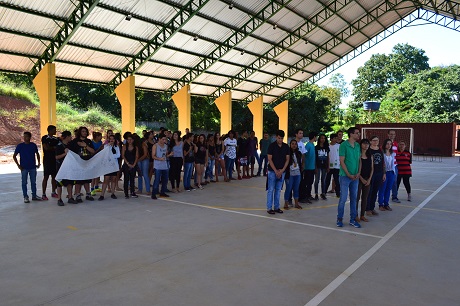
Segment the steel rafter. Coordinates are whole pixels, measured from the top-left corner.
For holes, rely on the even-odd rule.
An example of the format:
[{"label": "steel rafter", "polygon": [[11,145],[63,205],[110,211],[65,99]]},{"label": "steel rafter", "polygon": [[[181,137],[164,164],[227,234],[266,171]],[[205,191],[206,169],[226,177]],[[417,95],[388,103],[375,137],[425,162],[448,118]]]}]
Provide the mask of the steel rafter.
[{"label": "steel rafter", "polygon": [[[334,15],[340,12],[348,4],[353,0],[343,0],[341,1],[334,1],[322,9],[314,15],[306,19],[306,22],[301,25],[294,30],[282,40],[276,44],[269,50],[260,56],[248,66],[250,67],[244,69],[234,77],[227,81],[224,85],[234,88],[247,79],[251,75],[258,71],[260,71],[262,67],[293,45],[299,41],[299,38],[302,39],[309,33],[331,18]],[[211,95],[216,96],[222,95],[223,91],[219,89]],[[291,65],[285,65],[289,67]]]},{"label": "steel rafter", "polygon": [[276,101],[280,102],[287,99],[294,94],[297,89],[302,87],[306,83],[313,84],[339,68],[361,54],[405,27],[409,26],[414,22],[418,20],[422,20],[448,28],[458,32],[460,32],[460,21],[451,18],[447,16],[442,16],[422,8],[421,8],[394,24],[389,28],[378,34],[369,41],[350,52],[331,65],[316,74],[310,78],[304,83],[300,84],[293,88],[291,92],[277,99]]},{"label": "steel rafter", "polygon": [[438,14],[442,15],[443,13],[447,14],[451,14],[454,20],[458,20],[458,17],[460,13],[460,3],[453,1],[440,1],[422,0],[418,0],[416,1],[412,1],[417,5],[418,3],[418,6],[426,10],[431,10]]},{"label": "steel rafter", "polygon": [[[351,25],[347,27],[323,43],[321,49],[317,48],[308,54],[303,58],[294,64],[292,68],[287,69],[274,78],[267,82],[267,84],[257,89],[257,92],[267,93],[277,85],[283,82],[289,77],[302,70],[318,58],[326,53],[324,50],[332,49],[356,33],[367,26],[372,22],[379,19],[382,16],[391,11],[394,11],[395,7],[406,0],[395,0],[391,2],[386,1],[370,11]],[[246,97],[245,99],[252,99],[254,94]]]},{"label": "steel rafter", "polygon": [[[132,56],[131,54],[118,52],[116,51],[103,49],[73,42],[68,42],[67,45],[77,47],[84,49],[95,51],[128,58]],[[0,32],[3,32],[26,37],[38,39],[42,41],[49,41],[51,38],[41,35],[22,32],[16,30],[8,29],[0,27]],[[150,59],[149,62],[179,68],[186,69],[184,70],[190,69],[190,67],[177,64]],[[174,47],[168,46],[163,47],[178,52],[186,52],[189,54],[199,57],[204,55],[198,53],[187,51],[182,50]],[[233,76],[220,73],[216,72],[208,71],[209,74],[223,77],[227,78],[231,78]],[[39,57],[38,55],[18,54],[13,55],[19,55],[33,59],[33,63]],[[227,61],[221,61],[221,62],[232,65],[238,66],[244,68],[248,67],[241,64]],[[123,37],[133,39],[137,39],[137,38],[132,36],[128,37],[122,35],[121,33],[113,32],[112,35],[120,35]],[[151,75],[141,74],[147,76],[158,78],[166,78],[162,76]],[[94,67],[92,65],[91,67],[96,68],[116,70],[115,68],[99,67]],[[83,66],[90,67],[88,64],[84,63],[75,63]],[[264,83],[252,80],[251,82],[257,84],[262,85]],[[220,87],[224,85],[211,85],[210,83],[209,87]],[[264,72],[268,74],[274,76],[277,74],[270,72]],[[289,90],[289,88],[278,86],[278,88]],[[225,90],[229,90],[233,88],[228,87],[224,87]],[[140,42],[142,42],[142,38],[138,38]],[[59,60],[55,60],[58,62],[64,62]],[[177,81],[177,79],[173,79],[173,81]],[[199,83],[203,86],[205,84]],[[242,90],[245,92],[250,92],[246,91]]]},{"label": "steel rafter", "polygon": [[62,50],[85,20],[101,0],[80,0],[76,5],[75,10],[70,15],[67,20],[62,26],[56,35],[51,40],[49,44],[29,73],[32,77],[36,76],[47,62],[53,62],[57,56]]},{"label": "steel rafter", "polygon": [[212,59],[204,58],[169,88],[168,90],[173,92],[177,91],[186,84],[191,82],[208,69],[212,65],[226,54],[242,41],[246,38],[280,10],[288,4],[292,0],[274,0],[267,3],[256,15],[251,17],[238,31],[233,31],[231,35],[221,44],[219,45],[210,53]]},{"label": "steel rafter", "polygon": [[122,82],[124,78],[135,73],[163,46],[198,12],[209,0],[190,0],[185,4],[165,26],[161,29],[159,33],[152,38],[129,62],[116,76],[110,83],[111,85],[116,86]]}]

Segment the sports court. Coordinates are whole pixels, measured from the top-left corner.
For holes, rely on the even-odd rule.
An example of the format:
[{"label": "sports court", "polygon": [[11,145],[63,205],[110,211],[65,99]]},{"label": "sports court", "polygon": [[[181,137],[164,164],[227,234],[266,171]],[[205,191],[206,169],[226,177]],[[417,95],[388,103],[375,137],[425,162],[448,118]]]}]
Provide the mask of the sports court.
[{"label": "sports court", "polygon": [[[20,188],[20,176],[12,166],[2,165],[0,217],[1,221],[0,293],[2,305],[335,305],[457,305],[460,299],[458,269],[460,207],[458,201],[460,186],[460,164],[457,158],[444,158],[443,162],[413,161],[413,202],[405,202],[405,191],[400,189],[401,204],[393,204],[393,212],[383,212],[359,229],[348,226],[338,230],[335,226],[337,198],[333,197],[308,205],[302,210],[293,209],[270,217],[265,210],[265,178],[213,184],[204,190],[172,195],[170,199],[152,200],[146,196],[125,200],[120,192],[118,199],[58,207],[54,200],[23,204]],[[40,171],[37,182],[42,181]]]}]

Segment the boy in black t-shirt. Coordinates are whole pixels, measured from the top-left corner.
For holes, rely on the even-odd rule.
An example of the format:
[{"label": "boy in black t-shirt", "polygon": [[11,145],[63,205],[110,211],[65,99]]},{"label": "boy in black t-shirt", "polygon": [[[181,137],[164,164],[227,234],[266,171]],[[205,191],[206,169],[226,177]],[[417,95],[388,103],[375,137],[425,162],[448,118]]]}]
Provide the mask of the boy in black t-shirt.
[{"label": "boy in black t-shirt", "polygon": [[41,139],[43,152],[43,161],[44,175],[42,183],[42,200],[48,200],[46,193],[47,185],[49,177],[51,176],[52,191],[51,196],[55,198],[57,197],[56,190],[56,184],[55,177],[57,172],[56,170],[55,147],[59,144],[59,139],[55,137],[56,133],[56,127],[53,125],[49,125],[47,128],[48,134],[43,136]]},{"label": "boy in black t-shirt", "polygon": [[[71,139],[71,131],[64,131],[61,135],[61,140],[55,148],[55,161],[56,173],[58,172],[69,150],[67,147]],[[62,186],[67,187],[67,195],[69,204],[77,204],[77,201],[73,199],[72,195],[73,181],[64,179],[61,181],[56,181],[57,188],[58,206],[65,206],[64,202],[62,200]]]},{"label": "boy in black t-shirt", "polygon": [[[89,134],[88,128],[84,127],[80,127],[77,133],[77,137],[70,142],[68,148],[72,151],[80,156],[84,160],[89,160],[95,152],[93,144],[91,140],[87,138]],[[94,202],[94,198],[91,196],[90,189],[90,185],[92,178],[87,180],[79,180],[75,181],[75,194],[76,198],[75,200],[79,203],[83,202],[81,198],[81,193],[80,195],[82,185],[84,185],[86,192],[86,199]]]},{"label": "boy in black t-shirt", "polygon": [[[250,178],[249,174],[248,153],[248,149],[247,147],[248,141],[247,137],[248,135],[247,131],[243,131],[242,136],[242,137],[237,140],[237,164],[238,178],[239,180],[244,179],[248,179]],[[242,166],[242,177],[240,174],[240,166]]]}]

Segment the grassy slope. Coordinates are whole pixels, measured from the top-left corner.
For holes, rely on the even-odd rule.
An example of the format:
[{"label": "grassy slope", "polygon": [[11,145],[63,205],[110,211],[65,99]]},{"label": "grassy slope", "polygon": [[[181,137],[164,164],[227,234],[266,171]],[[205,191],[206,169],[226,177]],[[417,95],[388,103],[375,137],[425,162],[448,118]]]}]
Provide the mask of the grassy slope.
[{"label": "grassy slope", "polygon": [[[67,103],[57,102],[56,108],[57,118],[57,125],[58,131],[62,131],[67,130],[72,131],[80,126],[87,126],[92,131],[98,131],[103,132],[109,129],[116,131],[121,132],[121,120],[105,112],[98,106],[92,106],[86,111],[75,109]],[[10,122],[27,122],[27,119],[38,119],[39,113],[39,103],[34,93],[29,92],[27,89],[15,88],[7,84],[0,83],[0,96],[5,96],[27,101],[33,104],[30,108],[17,110],[0,108],[0,117],[8,117]],[[141,130],[146,127],[136,127],[136,131],[139,135]],[[21,124],[24,129],[29,128]]]}]

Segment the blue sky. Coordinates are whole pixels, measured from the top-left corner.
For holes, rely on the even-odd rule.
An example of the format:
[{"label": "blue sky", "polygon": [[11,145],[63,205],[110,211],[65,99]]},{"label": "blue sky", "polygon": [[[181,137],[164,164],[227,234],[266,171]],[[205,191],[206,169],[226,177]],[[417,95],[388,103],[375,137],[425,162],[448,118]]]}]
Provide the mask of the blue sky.
[{"label": "blue sky", "polygon": [[[425,50],[425,54],[429,59],[429,63],[431,67],[438,66],[447,66],[453,64],[460,65],[460,32],[440,26],[441,25],[426,24],[421,20],[417,25],[404,28],[382,41],[332,73],[339,73],[343,74],[351,92],[352,89],[351,82],[357,75],[357,69],[362,66],[374,54],[381,53],[389,54],[394,46],[399,43],[406,43],[415,47]],[[329,80],[329,75],[316,83],[320,85],[327,85]],[[346,103],[353,98],[351,96],[343,100],[342,107],[346,107]]]}]

